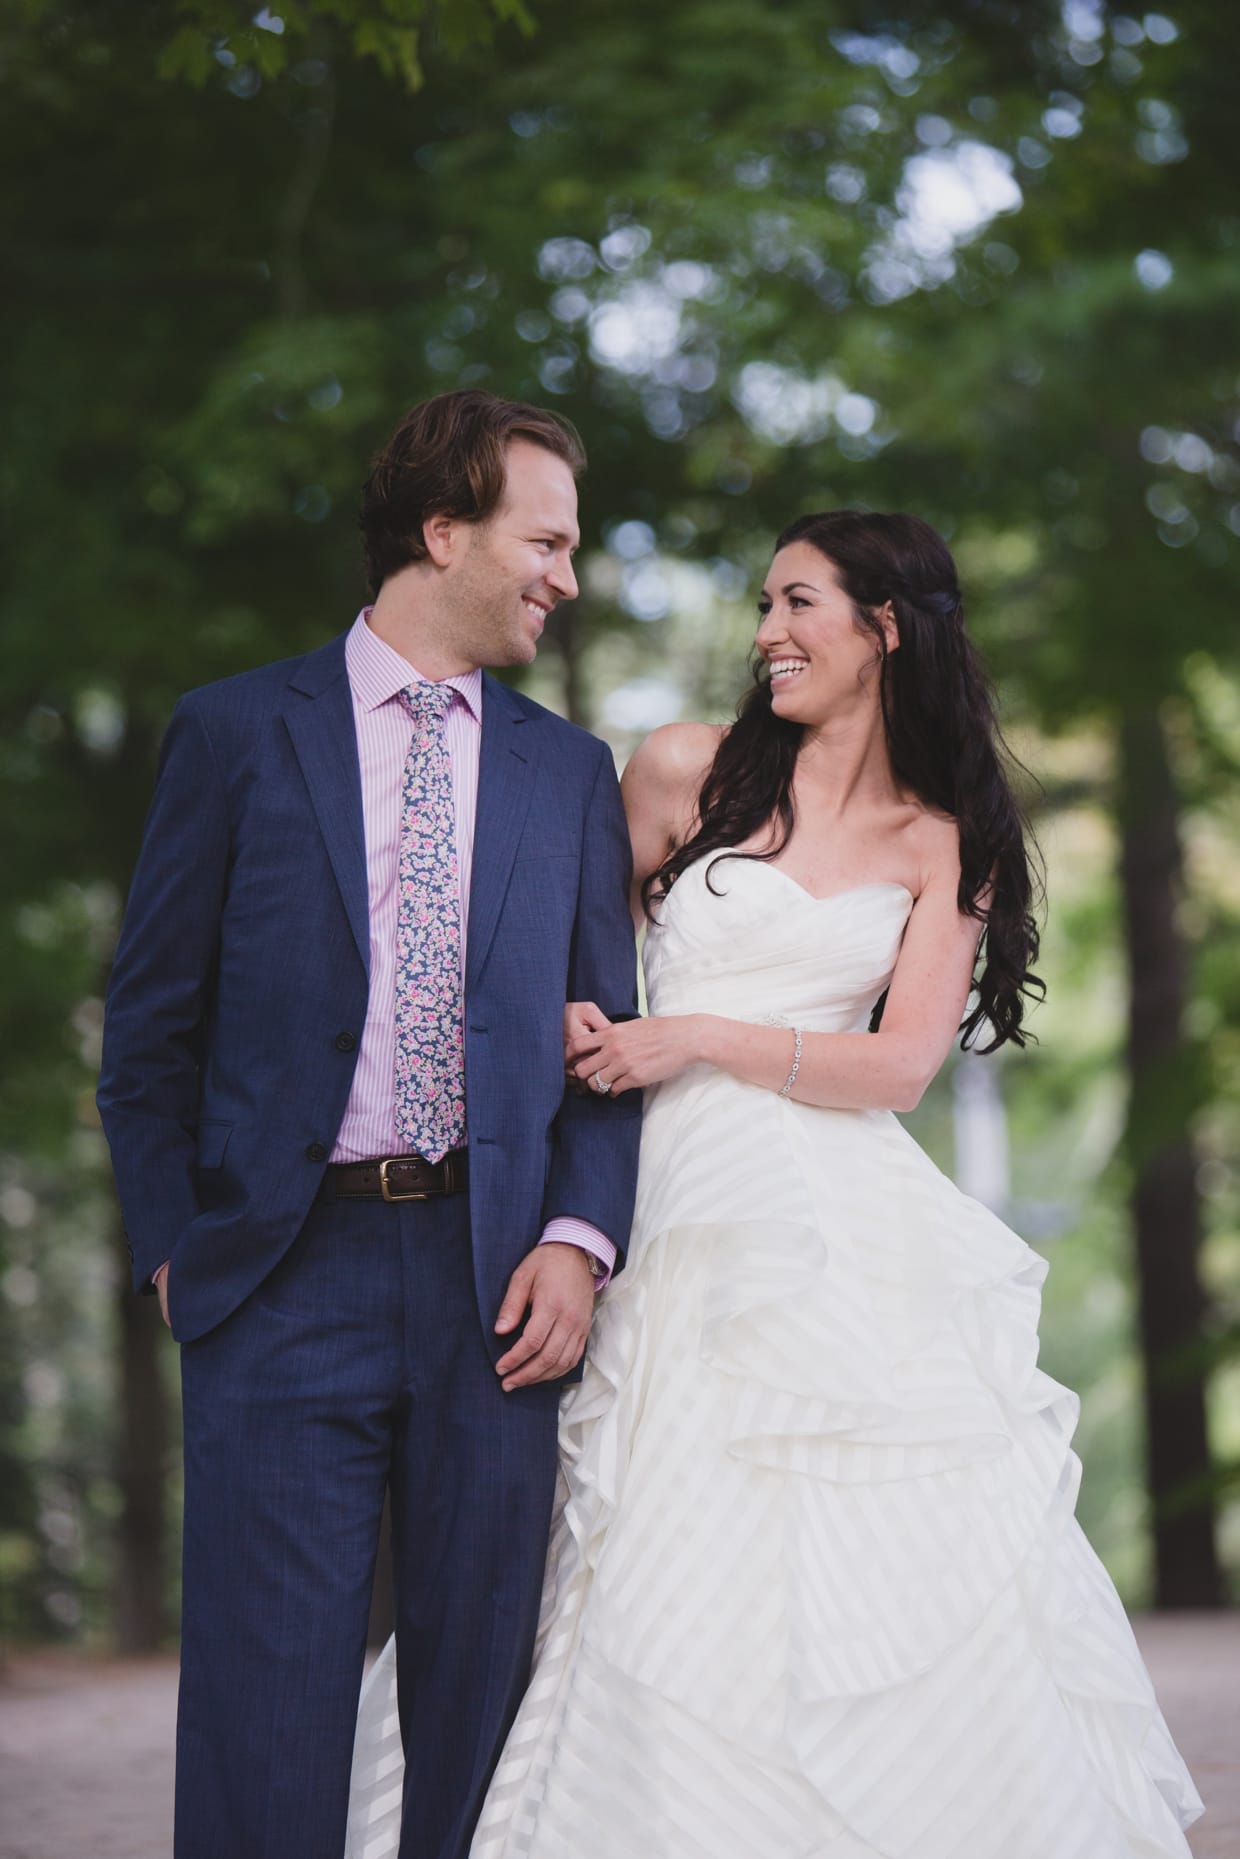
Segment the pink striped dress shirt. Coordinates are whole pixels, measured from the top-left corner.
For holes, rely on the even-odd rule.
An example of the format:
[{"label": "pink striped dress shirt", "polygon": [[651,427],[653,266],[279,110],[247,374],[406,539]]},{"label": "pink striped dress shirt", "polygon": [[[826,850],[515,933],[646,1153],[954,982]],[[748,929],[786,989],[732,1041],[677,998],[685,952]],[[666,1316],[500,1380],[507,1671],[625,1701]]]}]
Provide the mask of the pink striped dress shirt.
[{"label": "pink striped dress shirt", "polygon": [[[395,1133],[395,1014],[398,857],[402,787],[412,723],[397,694],[408,685],[423,681],[419,671],[369,629],[367,608],[359,614],[346,640],[346,664],[352,695],[360,765],[368,887],[370,943],[370,999],[352,1087],[330,1160],[339,1162],[380,1158],[401,1152]],[[477,803],[482,711],[482,673],[475,670],[446,680],[455,693],[445,721],[446,744],[452,768],[464,962]],[[588,1222],[562,1215],[549,1222],[540,1242],[575,1243],[601,1260],[609,1276],[616,1257],[614,1244]]]}]

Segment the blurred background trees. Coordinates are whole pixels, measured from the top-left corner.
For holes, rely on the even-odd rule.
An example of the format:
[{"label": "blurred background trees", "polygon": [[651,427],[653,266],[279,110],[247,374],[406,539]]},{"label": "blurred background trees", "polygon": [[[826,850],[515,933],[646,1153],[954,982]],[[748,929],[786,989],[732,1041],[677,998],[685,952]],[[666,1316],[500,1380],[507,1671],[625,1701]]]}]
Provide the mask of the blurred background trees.
[{"label": "blurred background trees", "polygon": [[[0,582],[6,902],[0,922],[0,1115],[0,1564],[7,1636],[94,1634],[149,1648],[168,1632],[175,1596],[175,1366],[152,1302],[131,1297],[92,1099],[103,987],[164,721],[180,689],[320,643],[346,626],[364,597],[353,515],[368,453],[410,402],[445,387],[478,384],[562,407],[587,438],[582,600],[559,611],[529,688],[626,749],[671,715],[726,715],[744,682],[754,595],[776,530],[801,510],[847,504],[918,509],[952,540],[1017,750],[1041,780],[1029,795],[1048,854],[1050,903],[1040,1047],[985,1070],[993,1132],[997,1078],[1011,1124],[1011,1179],[993,1169],[986,1190],[1052,1259],[1043,1354],[1085,1396],[1083,1517],[1131,1600],[1216,1605],[1240,1566],[1236,1067],[1239,984],[1234,769],[1240,743],[1235,614],[1240,575],[1240,217],[1228,24],[1205,0],[1132,16],[1093,0],[833,5],[832,1],[470,0],[439,13],[416,0],[253,6],[25,0],[0,25],[6,290],[0,360],[8,436],[0,466],[6,544]],[[977,1061],[962,1060],[916,1121],[940,1161],[965,1170]]]}]

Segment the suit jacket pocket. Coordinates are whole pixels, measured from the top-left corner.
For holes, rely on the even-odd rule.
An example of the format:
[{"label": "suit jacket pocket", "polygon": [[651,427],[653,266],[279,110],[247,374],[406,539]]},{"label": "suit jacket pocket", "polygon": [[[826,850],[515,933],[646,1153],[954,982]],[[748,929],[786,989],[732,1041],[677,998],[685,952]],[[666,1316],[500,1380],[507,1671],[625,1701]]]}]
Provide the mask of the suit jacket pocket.
[{"label": "suit jacket pocket", "polygon": [[223,1165],[225,1154],[234,1126],[231,1122],[209,1119],[200,1121],[197,1132],[196,1165],[199,1170],[217,1169]]}]

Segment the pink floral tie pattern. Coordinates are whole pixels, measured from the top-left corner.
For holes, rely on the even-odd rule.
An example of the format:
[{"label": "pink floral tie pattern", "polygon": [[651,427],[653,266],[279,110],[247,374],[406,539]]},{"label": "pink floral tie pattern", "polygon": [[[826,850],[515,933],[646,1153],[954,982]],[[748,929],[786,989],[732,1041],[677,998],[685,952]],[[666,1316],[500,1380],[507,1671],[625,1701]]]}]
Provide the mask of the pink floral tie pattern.
[{"label": "pink floral tie pattern", "polygon": [[397,1137],[413,1152],[435,1162],[465,1138],[462,951],[459,884],[451,762],[444,738],[444,722],[455,692],[446,684],[418,683],[399,693],[414,725],[403,777],[399,856],[399,904],[397,930],[395,1121]]}]

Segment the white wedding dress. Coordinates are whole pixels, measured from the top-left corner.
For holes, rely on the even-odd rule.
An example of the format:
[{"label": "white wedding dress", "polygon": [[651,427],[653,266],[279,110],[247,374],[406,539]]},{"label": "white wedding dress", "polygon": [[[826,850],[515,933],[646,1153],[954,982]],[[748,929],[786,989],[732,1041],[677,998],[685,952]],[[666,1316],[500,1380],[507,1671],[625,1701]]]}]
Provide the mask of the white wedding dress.
[{"label": "white wedding dress", "polygon": [[[1189,1853],[1182,1832],[1202,1806],[1163,1721],[1117,1595],[1073,1517],[1080,1466],[1070,1446],[1078,1402],[1036,1367],[1042,1260],[985,1209],[958,1193],[888,1112],[813,1109],[699,1064],[647,1093],[637,1207],[626,1270],[605,1295],[593,1326],[584,1381],[563,1400],[561,1501],[552,1538],[534,1676],[487,1798],[471,1859],[1144,1859]],[[817,899],[773,866],[727,859],[685,871],[646,938],[650,1011],[783,1019],[808,1031],[863,1030],[892,972],[913,899],[891,882]],[[368,1681],[359,1720],[348,1859],[391,1859],[399,1840],[401,1759],[390,1648]]]}]

